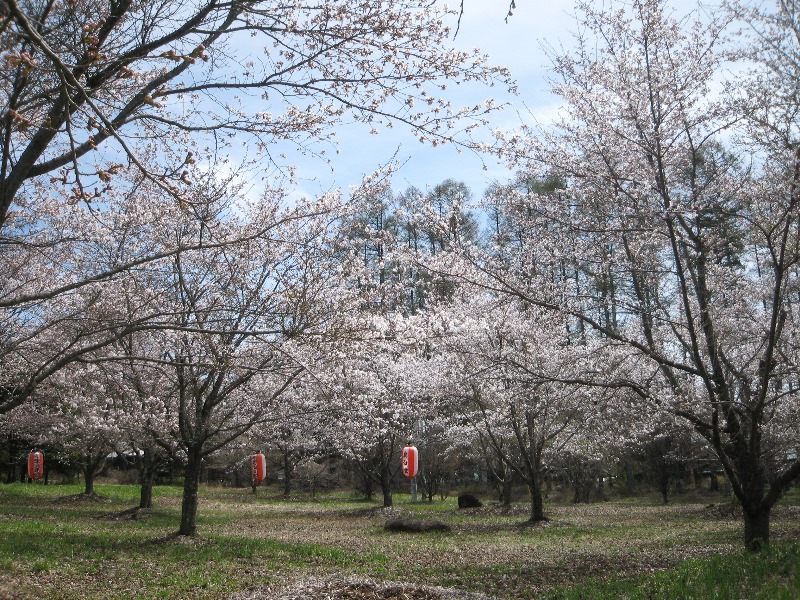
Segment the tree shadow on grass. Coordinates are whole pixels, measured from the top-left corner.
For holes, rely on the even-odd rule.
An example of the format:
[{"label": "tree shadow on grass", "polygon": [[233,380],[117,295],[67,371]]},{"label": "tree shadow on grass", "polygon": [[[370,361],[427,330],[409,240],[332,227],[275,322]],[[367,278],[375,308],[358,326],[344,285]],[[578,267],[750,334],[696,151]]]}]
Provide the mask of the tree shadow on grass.
[{"label": "tree shadow on grass", "polygon": [[114,511],[102,514],[97,517],[99,519],[117,521],[134,521],[148,519],[152,514],[152,509],[142,508],[137,506],[119,511]]},{"label": "tree shadow on grass", "polygon": [[61,496],[53,500],[53,504],[61,505],[66,504],[79,504],[102,503],[111,503],[112,499],[98,494],[94,492],[90,493],[91,494],[82,493],[66,496]]}]

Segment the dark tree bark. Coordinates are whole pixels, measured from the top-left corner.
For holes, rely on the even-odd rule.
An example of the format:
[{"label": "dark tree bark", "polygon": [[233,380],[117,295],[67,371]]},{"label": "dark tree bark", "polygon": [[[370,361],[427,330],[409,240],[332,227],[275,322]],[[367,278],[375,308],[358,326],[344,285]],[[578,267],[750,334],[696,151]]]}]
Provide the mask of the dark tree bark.
[{"label": "dark tree bark", "polygon": [[547,519],[544,513],[544,504],[540,478],[534,478],[529,488],[530,498],[530,513],[529,522],[534,523],[547,520]]},{"label": "dark tree bark", "polygon": [[663,503],[666,506],[669,502],[669,495],[671,487],[671,481],[668,473],[666,468],[660,473],[659,482],[659,490],[662,497]]},{"label": "dark tree bark", "polygon": [[85,484],[84,491],[84,495],[90,496],[94,494],[94,469],[88,466],[84,468],[84,480]]},{"label": "dark tree bark", "polygon": [[380,485],[383,497],[383,506],[388,508],[393,506],[393,501],[391,485],[391,478],[389,473],[384,470],[381,474],[380,481]]},{"label": "dark tree bark", "polygon": [[102,469],[105,464],[106,456],[106,452],[102,450],[95,453],[88,451],[83,457],[83,463],[82,468],[85,484],[84,495],[90,496],[94,494],[94,489],[95,477]]},{"label": "dark tree bark", "polygon": [[139,472],[140,490],[140,496],[139,509],[148,509],[152,508],[152,499],[155,473],[159,463],[153,459],[151,451],[145,449],[141,460]]},{"label": "dark tree bark", "polygon": [[197,532],[197,524],[196,520],[198,507],[198,493],[202,470],[202,456],[200,447],[190,447],[188,450],[187,463],[185,471],[182,503],[181,508],[181,520],[178,535],[189,536],[195,536]]},{"label": "dark tree bark", "polygon": [[512,484],[513,482],[513,478],[509,477],[504,480],[502,486],[501,501],[503,506],[507,507],[511,506],[512,502],[512,493],[513,489]]},{"label": "dark tree bark", "polygon": [[364,494],[364,499],[371,502],[374,498],[375,488],[374,489],[375,481],[372,475],[371,468],[368,460],[357,460],[354,462],[356,473],[356,485],[359,491]]},{"label": "dark tree bark", "polygon": [[371,479],[370,490],[372,486],[371,483],[375,483],[380,487],[383,499],[383,507],[389,507],[393,506],[392,489],[392,482],[400,466],[399,452],[398,435],[393,432],[377,437],[373,446],[366,450],[366,454],[362,451],[362,459],[357,462],[362,468],[365,479]]},{"label": "dark tree bark", "polygon": [[142,472],[140,475],[140,496],[139,509],[148,509],[152,508],[153,480],[153,472],[148,473]]},{"label": "dark tree bark", "polygon": [[770,536],[770,520],[771,506],[762,505],[753,507],[754,508],[743,507],[744,525],[744,541],[747,548],[752,551],[759,551],[768,545]]},{"label": "dark tree bark", "polygon": [[292,452],[289,447],[283,446],[285,447],[280,447],[281,453],[283,475],[284,475],[282,491],[283,495],[287,497],[291,495],[293,475],[295,464],[292,458]]}]

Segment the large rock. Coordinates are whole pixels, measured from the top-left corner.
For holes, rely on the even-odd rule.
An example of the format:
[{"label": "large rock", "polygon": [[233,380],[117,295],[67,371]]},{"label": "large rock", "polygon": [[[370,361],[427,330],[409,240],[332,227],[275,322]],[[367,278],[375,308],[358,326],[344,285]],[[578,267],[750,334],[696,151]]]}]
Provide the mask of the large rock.
[{"label": "large rock", "polygon": [[450,526],[440,521],[426,521],[401,518],[387,521],[384,528],[389,531],[412,532],[427,532],[431,531],[446,532],[451,532]]},{"label": "large rock", "polygon": [[475,496],[471,494],[460,494],[458,497],[458,505],[459,509],[470,508],[478,508],[482,506],[482,502]]}]

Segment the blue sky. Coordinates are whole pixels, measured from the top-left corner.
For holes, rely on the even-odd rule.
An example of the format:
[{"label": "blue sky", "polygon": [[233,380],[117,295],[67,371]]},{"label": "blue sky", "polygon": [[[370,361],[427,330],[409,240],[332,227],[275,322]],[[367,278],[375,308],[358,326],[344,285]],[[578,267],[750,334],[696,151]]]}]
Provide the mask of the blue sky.
[{"label": "blue sky", "polygon": [[[504,93],[500,89],[471,87],[465,90],[454,86],[450,88],[454,105],[471,104],[492,97],[498,102],[509,101],[513,106],[493,115],[492,128],[512,129],[531,113],[540,121],[547,121],[557,108],[558,99],[549,94],[546,79],[549,61],[540,47],[543,42],[553,45],[569,42],[575,25],[572,0],[517,0],[518,7],[511,18],[505,20],[508,4],[503,0],[465,0],[465,10],[454,46],[464,49],[479,48],[488,55],[492,64],[509,67],[519,86],[519,95],[515,97]],[[337,132],[340,154],[333,159],[334,173],[318,159],[301,159],[297,164],[298,185],[304,193],[315,194],[337,187],[344,189],[360,182],[363,175],[396,156],[403,165],[393,178],[393,186],[398,193],[412,184],[424,190],[448,178],[466,182],[477,200],[493,180],[505,180],[511,172],[491,156],[480,157],[466,151],[459,154],[455,148],[446,146],[434,148],[424,145],[399,127],[377,135],[369,135],[368,128],[350,125]]]},{"label": "blue sky", "polygon": [[[546,124],[555,118],[562,100],[549,92],[550,61],[544,48],[570,48],[578,28],[575,16],[574,0],[517,0],[513,16],[506,20],[508,0],[464,0],[465,8],[458,34],[453,42],[456,48],[468,50],[479,48],[489,56],[491,64],[508,67],[518,84],[519,95],[513,97],[498,88],[453,86],[447,90],[454,106],[471,105],[489,98],[499,102],[510,102],[509,107],[494,114],[490,128],[509,131],[519,127],[523,121]],[[451,146],[432,147],[423,144],[401,127],[385,130],[379,135],[370,135],[367,126],[349,125],[338,129],[337,136],[340,153],[332,159],[333,172],[322,160],[302,157],[289,161],[297,167],[297,195],[314,195],[336,188],[346,189],[361,182],[362,177],[395,158],[402,166],[391,181],[396,194],[413,185],[424,191],[449,178],[465,182],[472,191],[474,200],[479,200],[486,188],[494,181],[507,181],[514,172],[491,155],[478,156],[468,151],[459,153]],[[666,0],[679,17],[698,9],[697,0]],[[623,0],[595,0],[597,4],[618,7]],[[448,0],[451,6],[458,6],[459,0]]]}]

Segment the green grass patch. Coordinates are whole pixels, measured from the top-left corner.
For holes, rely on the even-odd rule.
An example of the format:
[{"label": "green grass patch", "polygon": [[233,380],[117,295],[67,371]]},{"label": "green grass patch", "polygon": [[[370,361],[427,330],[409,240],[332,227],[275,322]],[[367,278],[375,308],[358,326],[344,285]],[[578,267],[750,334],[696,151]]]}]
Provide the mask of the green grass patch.
[{"label": "green grass patch", "polygon": [[[129,510],[138,504],[137,486],[96,485],[97,499],[81,498],[82,486],[0,484],[0,598],[9,589],[23,598],[224,598],[254,585],[326,574],[444,586],[483,592],[502,600],[542,598],[798,598],[799,545],[779,541],[796,538],[800,527],[797,494],[790,494],[772,528],[776,541],[768,551],[755,556],[738,550],[742,523],[708,511],[708,501],[662,506],[655,503],[610,502],[588,505],[554,504],[547,507],[550,521],[532,526],[523,524],[529,511],[523,503],[507,509],[492,504],[470,511],[459,511],[454,498],[427,504],[397,495],[393,509],[386,511],[379,504],[356,501],[347,493],[326,494],[313,501],[303,497],[287,500],[272,492],[216,488],[201,489],[197,538],[174,538],[180,517],[180,487],[156,487],[153,509],[132,514]],[[449,523],[452,533],[413,534],[387,532],[383,527],[387,519],[398,516]]]},{"label": "green grass patch", "polygon": [[795,600],[800,597],[800,544],[774,544],[766,551],[756,554],[741,552],[710,557],[706,559],[685,561],[674,569],[659,573],[612,580],[594,580],[577,585],[565,586],[551,590],[541,597],[549,599],[570,600],[683,600],[688,598],[726,600],[746,599],[763,600]]}]

